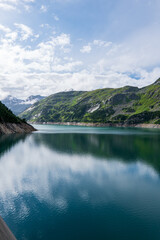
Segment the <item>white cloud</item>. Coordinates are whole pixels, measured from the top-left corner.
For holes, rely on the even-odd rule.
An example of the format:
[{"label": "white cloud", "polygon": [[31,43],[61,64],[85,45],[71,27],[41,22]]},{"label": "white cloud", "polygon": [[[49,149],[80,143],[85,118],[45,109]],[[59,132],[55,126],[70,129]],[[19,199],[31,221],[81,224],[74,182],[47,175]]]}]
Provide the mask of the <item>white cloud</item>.
[{"label": "white cloud", "polygon": [[31,3],[35,2],[35,0],[22,0],[27,3]]},{"label": "white cloud", "polygon": [[62,65],[57,65],[52,69],[56,72],[72,72],[74,68],[75,71],[77,66],[78,67],[82,65],[83,63],[80,61],[75,61],[77,62],[72,62],[66,63]]},{"label": "white cloud", "polygon": [[[23,40],[27,39],[33,35],[33,31],[26,26],[19,24],[14,26],[20,28],[20,32],[11,31],[4,34],[4,38],[1,39],[0,46],[0,78],[1,88],[4,93],[0,95],[4,96],[6,92],[10,91],[12,95],[18,95],[19,94],[25,96],[30,95],[31,91],[35,92],[48,92],[47,86],[51,85],[54,86],[53,81],[53,75],[56,76],[56,73],[72,72],[81,67],[82,63],[81,61],[75,61],[72,59],[66,58],[65,60],[64,56],[69,54],[67,52],[70,47],[70,36],[63,33],[59,35],[53,35],[46,41],[38,43],[34,49],[29,46],[22,46],[23,42],[19,42],[19,44],[15,41],[18,36],[23,37]],[[22,93],[24,88],[24,93]],[[53,88],[50,89],[53,91]]]},{"label": "white cloud", "polygon": [[16,32],[11,32],[9,33],[8,33],[5,35],[7,39],[8,43],[11,42],[17,41],[16,40],[18,36],[18,33]]},{"label": "white cloud", "polygon": [[109,47],[112,43],[113,42],[108,42],[100,40],[95,40],[94,39],[93,44],[98,46],[101,47]]},{"label": "white cloud", "polygon": [[19,29],[20,29],[21,36],[21,40],[23,41],[28,39],[29,38],[33,35],[33,32],[31,28],[23,24],[21,24],[15,23],[15,26]]},{"label": "white cloud", "polygon": [[4,3],[1,3],[0,1],[0,9],[9,11],[10,10],[14,10],[17,8],[13,5],[8,4]]},{"label": "white cloud", "polygon": [[[127,73],[136,74],[140,75],[140,79],[144,80],[143,79],[144,72],[154,72],[160,65],[160,59],[158,51],[159,47],[160,35],[156,28],[152,26],[137,32],[136,32],[129,38],[121,44],[112,44],[106,51],[104,56],[99,60],[97,65],[102,69],[99,71],[103,73],[110,70],[114,72],[118,72],[123,74]],[[140,87],[142,85],[142,81],[137,81],[137,83]],[[149,68],[150,70],[146,70]]]},{"label": "white cloud", "polygon": [[94,40],[93,42],[89,42],[87,45],[83,46],[80,50],[80,52],[85,53],[90,53],[95,46],[102,47],[106,48],[111,46],[112,44],[112,42],[110,42],[99,40]]},{"label": "white cloud", "polygon": [[7,27],[5,27],[5,26],[0,24],[0,31],[2,31],[8,33],[12,30],[11,29]]},{"label": "white cloud", "polygon": [[[79,49],[73,43],[69,34],[63,33],[53,33],[53,27],[47,23],[41,24],[40,32],[36,32],[29,27],[23,24],[15,24],[13,29],[6,26],[0,25],[1,36],[0,43],[0,72],[1,96],[9,93],[18,97],[27,97],[28,95],[35,94],[47,95],[70,88],[77,90],[91,90],[104,87],[120,87],[126,85],[133,85],[141,87],[151,83],[157,79],[160,75],[160,64],[159,49],[160,35],[158,25],[147,26],[121,42],[115,43],[108,40],[95,39],[87,44],[82,44],[81,52],[86,54],[80,54]],[[43,33],[47,32],[48,36]],[[139,79],[137,81],[137,75]]]},{"label": "white cloud", "polygon": [[[159,207],[160,196],[158,184],[154,184],[159,180],[159,175],[152,167],[138,161],[131,163],[125,163],[113,158],[109,159],[101,159],[94,157],[89,153],[84,155],[60,153],[54,150],[54,143],[52,149],[48,147],[46,139],[42,135],[39,139],[38,134],[34,134],[25,139],[25,145],[22,140],[15,146],[4,154],[1,158],[0,171],[0,195],[2,203],[1,206],[1,213],[5,212],[15,214],[24,212],[20,208],[21,205],[24,211],[24,205],[25,207],[25,214],[29,214],[31,210],[30,206],[23,202],[23,195],[31,194],[42,203],[48,204],[57,208],[67,208],[70,196],[69,192],[74,190],[74,194],[76,194],[80,201],[82,200],[86,200],[94,206],[101,206],[113,201],[118,206],[122,206],[123,209],[136,210],[133,212],[140,210],[139,214],[142,214],[142,208],[144,211],[143,216],[150,216],[151,209],[157,211],[158,207],[155,209],[155,204]],[[66,191],[54,191],[54,197],[53,194],[53,189],[59,189],[63,182]],[[18,209],[16,208],[15,199],[17,199],[17,195],[22,197],[19,197]],[[134,196],[138,193],[139,197],[139,202]],[[148,199],[150,195],[152,201],[144,201],[144,199]],[[97,140],[96,137],[91,136],[93,140]],[[29,175],[30,180],[26,181]],[[87,184],[84,184],[84,178],[85,180]],[[96,191],[93,191],[93,185]],[[141,189],[145,189],[145,191],[141,191]],[[38,142],[41,146],[39,148]],[[148,187],[146,189],[146,183]]]},{"label": "white cloud", "polygon": [[52,37],[52,43],[55,45],[63,47],[62,48],[67,45],[70,45],[70,35],[68,35],[63,33],[61,34],[60,35],[56,37]]},{"label": "white cloud", "polygon": [[20,6],[25,6],[23,7],[27,10],[29,10],[29,5],[26,5],[32,3],[36,0],[0,0],[0,9],[7,11],[13,10],[17,10],[19,7]]},{"label": "white cloud", "polygon": [[82,49],[79,50],[83,53],[90,53],[92,49],[90,45],[85,45],[87,46],[83,46]]}]

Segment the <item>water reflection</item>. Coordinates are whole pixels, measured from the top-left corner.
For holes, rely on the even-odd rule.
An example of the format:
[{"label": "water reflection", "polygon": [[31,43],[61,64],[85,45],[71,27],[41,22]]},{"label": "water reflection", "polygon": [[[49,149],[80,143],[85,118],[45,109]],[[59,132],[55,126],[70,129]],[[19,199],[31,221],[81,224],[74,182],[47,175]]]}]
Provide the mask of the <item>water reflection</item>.
[{"label": "water reflection", "polygon": [[[159,155],[160,151],[158,147],[160,140],[158,135],[134,136],[107,135],[81,134],[42,134],[36,133],[19,142],[2,156],[0,160],[0,210],[1,214],[14,232],[18,239],[54,239],[53,236],[57,239],[105,239],[109,236],[109,239],[125,239],[125,233],[131,234],[130,239],[138,239],[139,234],[146,239],[156,239],[160,232],[157,227],[160,220],[160,202]],[[144,153],[147,147],[148,154]],[[127,229],[123,229],[127,223]],[[147,228],[144,234],[144,227]],[[135,229],[132,228],[134,223]]]},{"label": "water reflection", "polygon": [[11,134],[9,135],[0,135],[0,157],[6,152],[8,151],[20,141],[24,141],[29,135],[25,134]]},{"label": "water reflection", "polygon": [[126,135],[117,134],[110,135],[112,134],[78,134],[74,133],[68,134],[69,133],[63,134],[35,134],[34,139],[37,144],[43,144],[52,150],[57,151],[62,153],[75,154],[81,154],[85,155],[88,154],[100,158],[104,158],[108,160],[117,159],[124,162],[129,162],[142,161],[148,164],[153,167],[160,173],[160,134],[147,134],[142,132],[142,134],[136,134],[130,135],[132,134]]}]

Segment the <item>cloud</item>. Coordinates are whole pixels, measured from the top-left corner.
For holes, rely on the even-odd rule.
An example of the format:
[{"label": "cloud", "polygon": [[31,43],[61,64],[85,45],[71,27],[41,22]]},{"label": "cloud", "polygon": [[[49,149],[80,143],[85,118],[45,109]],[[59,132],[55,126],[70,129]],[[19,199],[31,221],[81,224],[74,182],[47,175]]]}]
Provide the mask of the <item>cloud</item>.
[{"label": "cloud", "polygon": [[83,53],[90,53],[92,49],[90,45],[85,45],[87,46],[83,46],[82,49],[79,50]]},{"label": "cloud", "polygon": [[99,40],[93,40],[93,42],[89,42],[88,45],[83,46],[80,50],[80,52],[85,53],[90,53],[95,46],[101,47],[102,49],[102,47],[106,48],[111,46],[112,44],[112,42],[110,42]]},{"label": "cloud", "polygon": [[[53,34],[48,40],[40,42],[33,48],[27,44],[23,46],[23,41],[27,41],[32,38],[36,38],[36,36],[30,28],[25,25],[21,24],[15,24],[16,30],[18,27],[18,30],[12,31],[6,31],[4,26],[0,27],[4,30],[4,35],[0,42],[0,75],[1,91],[4,92],[1,97],[6,95],[5,92],[10,93],[17,96],[22,96],[23,91],[23,97],[25,97],[29,94],[42,91],[45,95],[48,94],[48,86],[55,86],[53,80],[57,84],[56,76],[60,78],[59,74],[70,73],[76,71],[82,66],[82,61],[75,61],[71,58],[65,58],[65,54],[67,56],[71,46],[70,43],[70,36],[66,34],[62,33],[58,35]],[[51,92],[55,90],[51,87],[49,91]],[[22,41],[16,41],[16,39],[21,39]]]},{"label": "cloud", "polygon": [[[4,57],[7,61],[1,61],[0,65],[2,70],[1,72],[7,73],[22,72],[46,71],[50,71],[54,65],[54,64],[59,63],[58,59],[55,55],[55,52],[59,50],[60,51],[64,52],[66,46],[68,47],[70,43],[70,39],[68,35],[64,34],[59,34],[61,35],[51,37],[49,41],[44,42],[40,42],[35,49],[30,49],[30,47],[24,47],[20,45],[16,44],[11,44],[9,40],[8,38],[14,36],[14,32],[13,32],[5,36],[9,37],[5,39],[2,43],[0,47],[0,51],[1,55],[0,58]],[[27,39],[33,35],[31,29],[26,26],[22,25],[15,25],[18,27],[23,31],[20,34],[22,38],[22,40],[26,40]],[[8,56],[10,56],[9,60]],[[5,65],[4,69],[3,65]]]},{"label": "cloud", "polygon": [[52,44],[59,46],[63,47],[62,48],[67,45],[70,45],[70,35],[62,33],[61,35],[60,33],[60,35],[56,37],[52,37],[51,42],[52,40]]},{"label": "cloud", "polygon": [[18,6],[22,6],[26,8],[26,10],[29,9],[29,5],[25,5],[28,4],[32,3],[36,0],[0,0],[0,9],[7,11],[16,10],[20,7]]},{"label": "cloud", "polygon": [[[66,209],[70,203],[70,191],[74,192],[74,196],[78,197],[79,201],[86,201],[95,206],[101,206],[110,202],[115,202],[116,206],[121,206],[125,209],[140,209],[145,211],[145,216],[149,215],[151,209],[156,211],[160,208],[155,208],[155,204],[159,207],[160,195],[157,181],[159,181],[159,175],[153,168],[146,165],[142,162],[124,163],[112,158],[110,159],[101,159],[94,157],[89,153],[85,155],[81,154],[74,154],[60,153],[54,150],[54,144],[52,144],[52,149],[47,147],[47,142],[44,136],[39,136],[38,134],[34,134],[25,140],[25,145],[22,140],[13,148],[1,157],[0,172],[0,196],[2,203],[0,209],[3,214],[15,213],[17,218],[17,213],[22,213],[23,212],[20,207],[25,208],[25,214],[32,214],[32,206],[23,201],[23,196],[34,196],[42,204],[48,204],[52,206],[56,206],[56,209]],[[144,201],[144,199],[148,199],[149,195],[153,201]],[[139,197],[139,202],[135,197],[138,191]],[[19,197],[18,199],[19,205],[15,204],[17,199],[17,193]],[[65,191],[61,191],[62,182]],[[145,191],[141,191],[141,189],[145,189]],[[114,198],[117,194],[118,198]],[[146,183],[148,187],[146,189]],[[53,196],[53,190],[55,190]]]},{"label": "cloud", "polygon": [[14,10],[17,8],[13,5],[8,4],[4,3],[1,3],[0,1],[0,9],[9,11],[10,10]]},{"label": "cloud", "polygon": [[[138,35],[140,37],[127,39],[124,43],[118,44],[111,42],[100,40],[94,40],[86,46],[90,46],[92,50],[85,48],[81,48],[89,53],[87,57],[73,57],[72,48],[73,45],[69,34],[62,33],[58,34],[52,33],[46,40],[40,41],[41,37],[30,28],[28,26],[21,24],[15,24],[16,29],[11,29],[1,25],[2,36],[0,44],[0,69],[1,97],[6,96],[7,93],[15,96],[24,98],[35,93],[43,95],[47,95],[70,88],[77,90],[92,90],[97,88],[112,87],[120,87],[126,85],[144,86],[153,82],[160,76],[160,67],[155,66],[159,61],[159,57],[156,50],[158,47],[158,33],[155,32],[157,39],[156,41],[150,37],[148,31],[145,31]],[[23,45],[23,42],[33,39],[37,40],[36,36],[38,36],[38,42],[33,46],[27,45]],[[141,53],[137,46],[137,40],[141,45]],[[148,34],[149,40],[143,43],[143,40]],[[148,71],[147,67],[153,64],[153,68]],[[150,47],[146,52],[145,50],[148,45],[150,41]],[[17,39],[21,39],[21,41],[17,41]],[[135,76],[138,76],[139,81]],[[154,55],[151,54],[153,51]]]},{"label": "cloud", "polygon": [[92,44],[96,45],[100,47],[109,47],[112,43],[113,42],[108,42],[100,40],[94,40]]},{"label": "cloud", "polygon": [[111,71],[128,75],[134,74],[138,74],[141,80],[137,81],[137,85],[142,86],[143,79],[145,78],[147,71],[149,76],[149,73],[159,72],[160,71],[154,70],[159,68],[160,63],[160,59],[157,50],[159,47],[160,35],[158,29],[153,26],[150,26],[140,31],[136,32],[122,43],[120,44],[114,44],[110,45],[106,51],[104,56],[98,61],[97,66],[99,66],[99,72]]},{"label": "cloud", "polygon": [[31,28],[23,24],[20,24],[16,23],[14,24],[20,31],[21,35],[21,39],[22,41],[26,40],[32,36],[33,34],[33,32]]},{"label": "cloud", "polygon": [[77,66],[78,67],[82,65],[83,63],[80,61],[75,61],[77,62],[72,62],[66,63],[62,65],[57,65],[52,69],[56,72],[68,72],[68,73],[73,71],[73,68],[75,71]]},{"label": "cloud", "polygon": [[11,29],[7,27],[5,27],[5,26],[0,24],[0,31],[6,32],[7,33],[11,31]]},{"label": "cloud", "polygon": [[[110,87],[121,87],[125,85],[133,85],[141,87],[150,84],[160,76],[160,65],[159,46],[160,38],[159,27],[160,25],[158,11],[153,20],[147,20],[147,24],[141,24],[137,26],[133,22],[132,31],[128,31],[126,19],[130,13],[127,12],[121,22],[126,23],[119,29],[121,21],[116,20],[122,18],[121,4],[116,7],[108,18],[106,25],[103,32],[94,33],[94,37],[86,35],[81,36],[81,41],[78,40],[80,36],[76,32],[71,25],[63,25],[63,32],[59,23],[54,24],[59,18],[57,17],[62,16],[60,11],[55,12],[47,2],[42,6],[42,2],[32,5],[34,1],[16,0],[4,1],[0,0],[0,4],[6,4],[17,9],[26,6],[31,7],[35,6],[34,13],[25,13],[24,18],[19,14],[16,24],[4,25],[0,24],[0,31],[1,35],[0,42],[0,72],[1,96],[7,93],[23,98],[35,93],[43,95],[48,95],[66,89],[72,88],[76,90],[92,90],[97,88]],[[44,15],[40,13],[40,7],[45,6],[53,10]],[[32,24],[30,20],[26,20],[26,16],[34,16],[31,14],[36,14],[36,21]],[[113,28],[118,26],[117,31],[109,35],[108,27]],[[122,28],[126,28],[125,34],[121,35]],[[141,1],[134,1],[136,7]],[[132,24],[131,20],[136,20],[129,17],[129,23]],[[116,15],[117,19],[109,19]],[[123,7],[126,0],[122,0]],[[63,20],[61,18],[62,23],[66,18],[66,14]],[[117,39],[114,35],[118,35]],[[144,1],[141,7],[144,6]]]}]

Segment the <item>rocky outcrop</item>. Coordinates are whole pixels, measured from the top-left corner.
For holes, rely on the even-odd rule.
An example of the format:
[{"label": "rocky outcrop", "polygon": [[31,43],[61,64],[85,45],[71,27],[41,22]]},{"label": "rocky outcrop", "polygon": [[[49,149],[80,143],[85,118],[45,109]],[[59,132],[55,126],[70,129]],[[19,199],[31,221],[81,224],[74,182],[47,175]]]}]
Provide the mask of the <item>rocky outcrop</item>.
[{"label": "rocky outcrop", "polygon": [[6,224],[0,216],[0,240],[16,240],[16,239]]},{"label": "rocky outcrop", "polygon": [[139,96],[134,93],[124,94],[120,93],[122,94],[118,93],[120,94],[115,94],[114,96],[109,99],[111,100],[109,100],[112,105],[126,104],[127,103],[133,100],[139,100]]},{"label": "rocky outcrop", "polygon": [[33,131],[36,131],[36,129],[32,126],[26,123],[22,122],[20,123],[0,123],[0,134],[4,134],[19,133],[29,133]]}]

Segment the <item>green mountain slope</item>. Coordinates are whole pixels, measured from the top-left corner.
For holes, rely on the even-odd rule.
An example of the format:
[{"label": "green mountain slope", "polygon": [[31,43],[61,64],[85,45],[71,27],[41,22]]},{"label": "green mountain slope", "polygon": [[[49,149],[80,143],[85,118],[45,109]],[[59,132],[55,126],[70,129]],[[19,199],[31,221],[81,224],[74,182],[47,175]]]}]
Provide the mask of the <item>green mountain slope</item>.
[{"label": "green mountain slope", "polygon": [[29,121],[34,122],[74,122],[95,123],[128,124],[149,123],[153,123],[160,124],[160,78],[155,83],[146,87],[140,89],[136,87],[127,86],[122,88],[115,89],[109,88],[83,92],[81,91],[61,92],[50,96],[44,99],[33,105],[28,109],[20,115],[22,117]]},{"label": "green mountain slope", "polygon": [[22,121],[20,118],[15,116],[5,105],[0,102],[0,123],[21,123]]},{"label": "green mountain slope", "polygon": [[28,124],[23,120],[13,114],[5,105],[0,102],[0,134],[20,133],[27,133],[31,132],[35,130],[32,126]]}]

